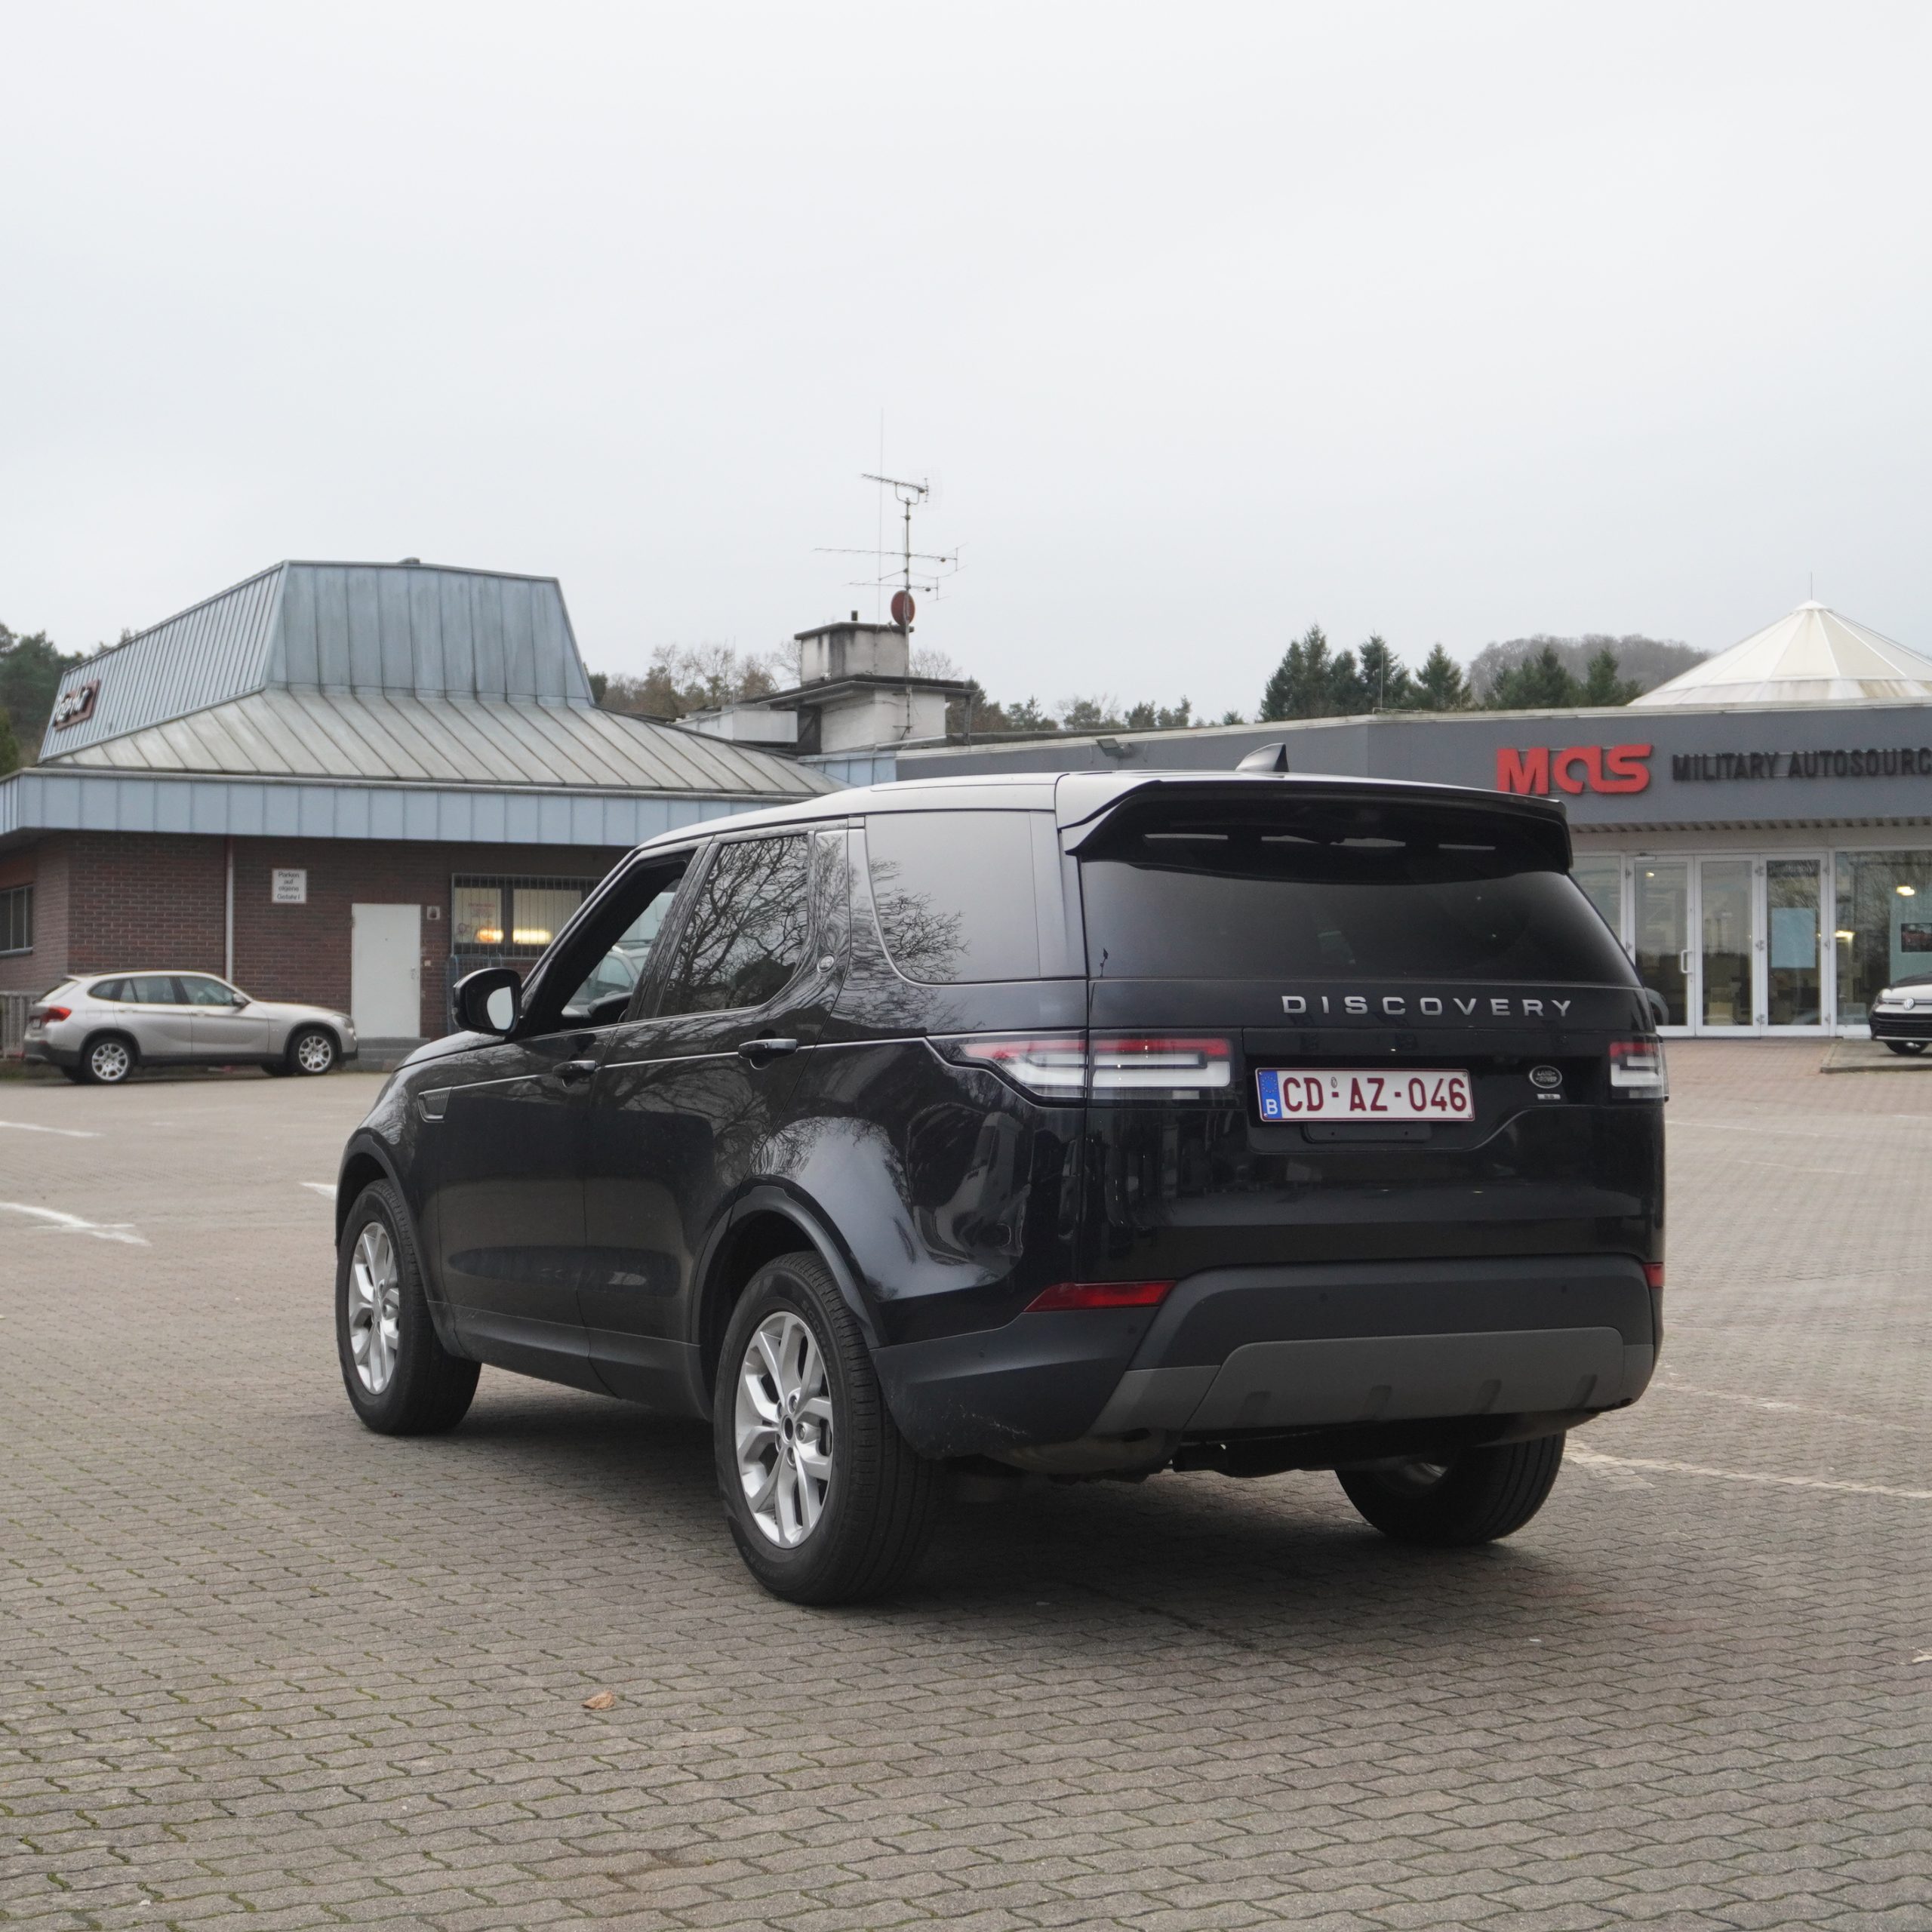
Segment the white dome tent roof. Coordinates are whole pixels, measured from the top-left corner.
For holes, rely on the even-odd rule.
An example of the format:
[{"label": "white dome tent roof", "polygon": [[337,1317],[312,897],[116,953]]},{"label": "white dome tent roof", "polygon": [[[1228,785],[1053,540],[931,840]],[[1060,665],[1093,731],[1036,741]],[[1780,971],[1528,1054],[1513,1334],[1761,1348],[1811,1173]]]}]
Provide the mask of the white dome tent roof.
[{"label": "white dome tent roof", "polygon": [[1932,660],[1810,600],[1771,625],[1633,700],[1634,707],[1675,708],[1932,700]]}]

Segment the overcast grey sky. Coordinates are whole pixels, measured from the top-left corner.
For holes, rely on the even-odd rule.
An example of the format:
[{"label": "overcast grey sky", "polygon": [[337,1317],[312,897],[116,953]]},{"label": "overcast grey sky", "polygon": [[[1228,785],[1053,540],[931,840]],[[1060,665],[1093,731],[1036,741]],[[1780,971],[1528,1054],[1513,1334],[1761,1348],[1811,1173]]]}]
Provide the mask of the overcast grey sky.
[{"label": "overcast grey sky", "polygon": [[1097,5],[127,6],[5,3],[0,180],[0,620],[78,648],[147,624],[281,557],[401,557],[558,575],[592,668],[637,669],[659,642],[771,644],[860,601],[822,545],[871,542],[881,410],[888,467],[940,484],[921,534],[968,565],[918,629],[1002,697],[1100,690],[1250,710],[1286,638],[1317,620],[1342,644],[1379,629],[1409,658],[1532,631],[1638,630],[1719,648],[1817,594],[1883,631],[1930,650],[1931,9],[1906,6]]}]

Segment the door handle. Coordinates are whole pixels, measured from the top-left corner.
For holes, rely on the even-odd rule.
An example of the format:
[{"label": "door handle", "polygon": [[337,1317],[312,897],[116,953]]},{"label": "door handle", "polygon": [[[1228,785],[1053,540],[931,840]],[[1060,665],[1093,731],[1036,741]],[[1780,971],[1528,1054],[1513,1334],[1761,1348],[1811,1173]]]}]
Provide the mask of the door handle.
[{"label": "door handle", "polygon": [[552,1070],[553,1076],[560,1082],[566,1085],[574,1085],[591,1078],[597,1069],[597,1062],[591,1060],[574,1060],[560,1063]]},{"label": "door handle", "polygon": [[761,1038],[743,1041],[737,1050],[739,1054],[755,1067],[761,1066],[774,1059],[792,1054],[798,1050],[800,1042],[795,1038]]}]

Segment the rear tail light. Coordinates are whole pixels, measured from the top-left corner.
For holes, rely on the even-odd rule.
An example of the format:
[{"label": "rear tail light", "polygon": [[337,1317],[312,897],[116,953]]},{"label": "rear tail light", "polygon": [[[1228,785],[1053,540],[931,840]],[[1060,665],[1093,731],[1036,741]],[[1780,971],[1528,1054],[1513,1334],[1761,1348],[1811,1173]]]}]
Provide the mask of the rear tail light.
[{"label": "rear tail light", "polygon": [[65,1021],[71,1017],[71,1009],[64,1006],[49,1005],[30,1011],[29,1019],[33,1022],[44,1023]]},{"label": "rear tail light", "polygon": [[1038,1038],[965,1038],[935,1042],[949,1059],[992,1067],[1029,1092],[1047,1097],[1075,1100],[1082,1097],[1087,1081],[1086,1041],[1081,1034]]},{"label": "rear tail light", "polygon": [[1026,1312],[1059,1312],[1078,1309],[1158,1306],[1175,1285],[1172,1280],[1116,1282],[1061,1282],[1044,1290],[1029,1303]]},{"label": "rear tail light", "polygon": [[1131,1097],[1142,1094],[1197,1098],[1203,1091],[1225,1090],[1232,1084],[1232,1052],[1229,1041],[1223,1038],[1109,1035],[1095,1036],[1091,1043],[1091,1094],[1097,1099]]},{"label": "rear tail light", "polygon": [[1665,1267],[1662,1262],[1642,1263],[1647,1286],[1653,1290],[1661,1291],[1665,1286]]},{"label": "rear tail light", "polygon": [[970,1036],[934,1041],[937,1050],[955,1062],[992,1067],[1029,1092],[1044,1097],[1067,1100],[1197,1099],[1232,1086],[1232,1044],[1227,1038],[1147,1034],[1094,1035],[1072,1033],[1051,1036]]},{"label": "rear tail light", "polygon": [[1663,1099],[1668,1097],[1667,1073],[1661,1041],[1654,1039],[1617,1039],[1609,1044],[1611,1088],[1636,1097]]}]

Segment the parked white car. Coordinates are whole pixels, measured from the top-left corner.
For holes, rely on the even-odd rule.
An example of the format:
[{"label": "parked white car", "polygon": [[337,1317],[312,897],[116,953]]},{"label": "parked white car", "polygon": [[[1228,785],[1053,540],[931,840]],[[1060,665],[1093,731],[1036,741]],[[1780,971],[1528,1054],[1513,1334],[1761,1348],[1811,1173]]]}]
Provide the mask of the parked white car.
[{"label": "parked white car", "polygon": [[353,1022],[346,1014],[316,1007],[258,1001],[213,975],[198,973],[134,971],[84,976],[64,982],[31,1011],[24,1035],[24,1058],[54,1064],[77,1083],[119,1084],[142,1064],[257,1064],[275,1075],[321,1075],[358,1054]]}]

